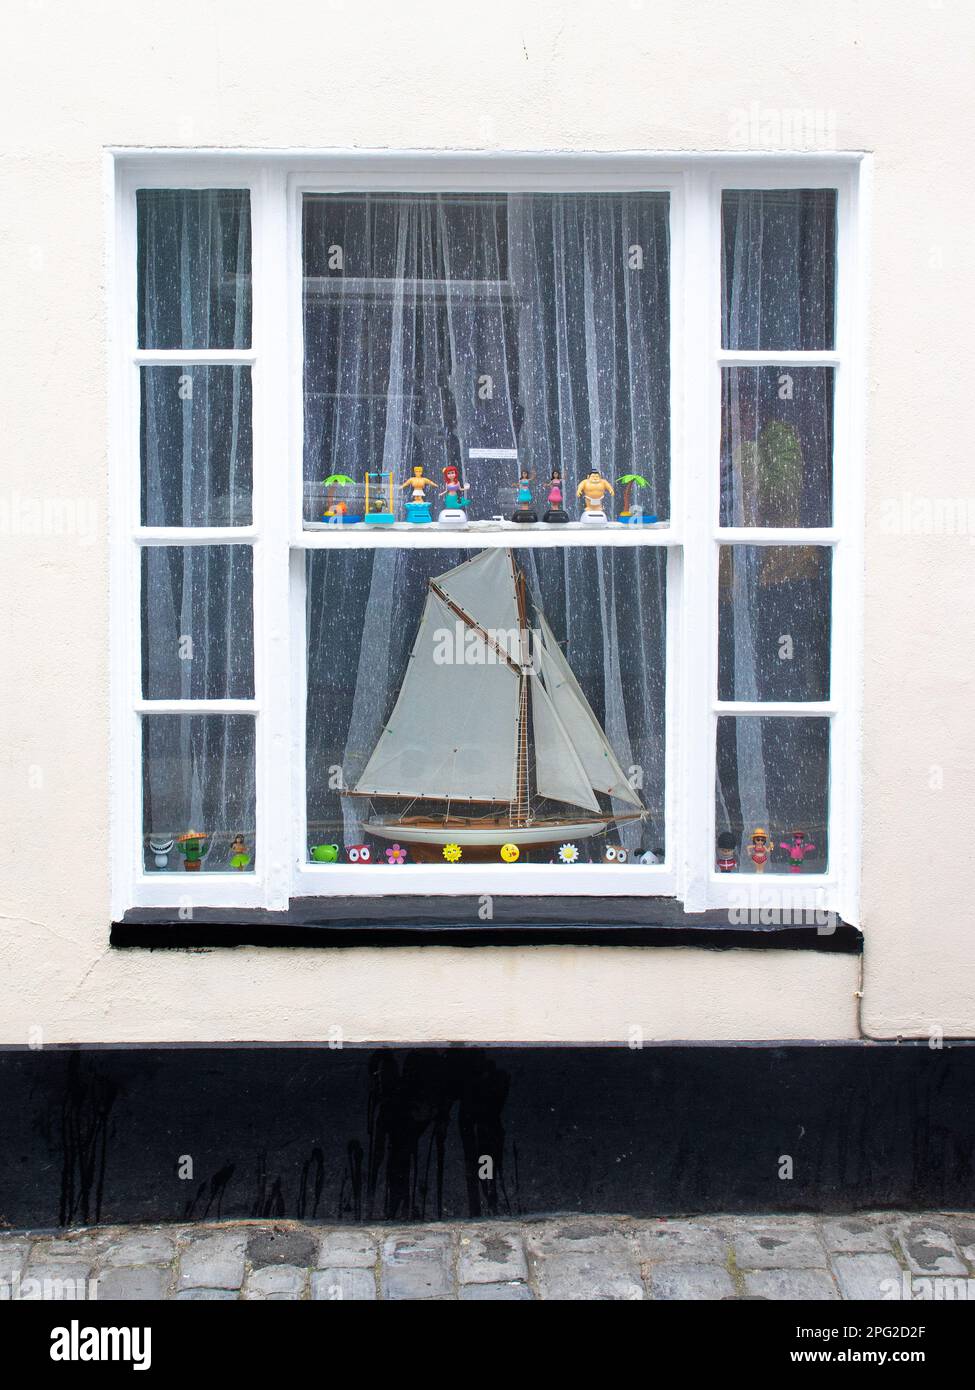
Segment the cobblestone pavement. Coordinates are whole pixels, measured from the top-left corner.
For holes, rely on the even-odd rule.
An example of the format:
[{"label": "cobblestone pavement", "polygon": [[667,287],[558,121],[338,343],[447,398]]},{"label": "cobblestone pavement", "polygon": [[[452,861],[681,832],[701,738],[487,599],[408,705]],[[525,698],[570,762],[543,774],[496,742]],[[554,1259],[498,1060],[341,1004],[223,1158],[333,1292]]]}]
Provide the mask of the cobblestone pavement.
[{"label": "cobblestone pavement", "polygon": [[886,1213],[831,1216],[715,1216],[672,1220],[578,1216],[526,1221],[393,1227],[335,1226],[279,1220],[168,1226],[100,1227],[56,1233],[0,1232],[0,1298],[94,1297],[100,1300],[378,1300],[711,1300],[715,1299],[832,1300],[975,1297],[975,1213]]}]

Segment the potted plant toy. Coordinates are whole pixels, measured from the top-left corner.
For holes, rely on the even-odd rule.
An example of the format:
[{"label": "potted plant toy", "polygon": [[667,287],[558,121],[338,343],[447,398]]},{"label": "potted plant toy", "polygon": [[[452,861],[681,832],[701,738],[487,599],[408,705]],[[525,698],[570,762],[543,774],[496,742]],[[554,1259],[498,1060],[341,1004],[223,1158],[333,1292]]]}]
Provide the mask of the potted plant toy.
[{"label": "potted plant toy", "polygon": [[625,524],[640,524],[646,521],[656,521],[655,515],[645,516],[641,507],[637,506],[635,512],[631,507],[631,501],[632,491],[635,486],[641,488],[649,486],[648,480],[642,475],[635,473],[629,473],[621,476],[618,480],[618,485],[623,486],[623,508],[618,517],[619,521]]},{"label": "potted plant toy", "polygon": [[208,847],[208,836],[204,833],[190,830],[176,838],[176,847],[184,859],[184,871],[199,871]]},{"label": "potted plant toy", "polygon": [[335,489],[341,486],[345,487],[354,486],[354,479],[348,475],[340,473],[333,473],[324,480],[323,486],[327,488],[326,500],[323,519],[338,524],[350,524],[361,521],[363,517],[350,515],[346,503],[342,502],[335,503]]}]

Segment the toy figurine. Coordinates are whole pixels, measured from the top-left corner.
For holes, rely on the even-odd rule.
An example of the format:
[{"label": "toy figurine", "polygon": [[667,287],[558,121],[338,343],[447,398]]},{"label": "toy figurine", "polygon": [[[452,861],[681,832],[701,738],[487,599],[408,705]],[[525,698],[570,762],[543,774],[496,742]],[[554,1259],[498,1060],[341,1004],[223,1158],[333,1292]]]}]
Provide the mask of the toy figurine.
[{"label": "toy figurine", "polygon": [[364,520],[367,526],[391,526],[396,519],[396,504],[393,497],[393,474],[386,471],[376,473],[366,473],[366,500]]},{"label": "toy figurine", "polygon": [[350,514],[347,504],[342,501],[336,502],[334,497],[336,486],[354,486],[354,479],[345,474],[335,473],[325,479],[323,485],[328,489],[323,519],[334,524],[350,524],[361,522],[362,516]]},{"label": "toy figurine", "polygon": [[156,868],[164,868],[168,866],[169,855],[173,850],[175,843],[174,837],[150,837],[149,842],[149,848],[153,855]]},{"label": "toy figurine", "polygon": [[184,871],[200,871],[202,860],[207,850],[207,844],[208,836],[204,833],[190,830],[176,838],[177,848],[184,858]]},{"label": "toy figurine", "polygon": [[511,519],[515,522],[525,524],[537,523],[538,516],[532,505],[533,501],[533,495],[531,484],[534,480],[534,474],[529,474],[526,469],[521,469],[517,495],[518,508],[513,514]]},{"label": "toy figurine", "polygon": [[804,862],[805,855],[815,852],[815,845],[806,842],[805,831],[792,831],[791,836],[791,842],[780,842],[780,848],[788,852],[791,862],[790,873],[800,873]]},{"label": "toy figurine", "polygon": [[581,521],[588,525],[605,525],[607,520],[603,505],[603,499],[606,494],[616,497],[611,484],[594,468],[577,488],[577,497],[584,496],[585,506]]},{"label": "toy figurine", "polygon": [[334,863],[338,862],[339,856],[339,848],[338,844],[323,844],[311,847],[310,854],[313,861],[317,862]]},{"label": "toy figurine", "polygon": [[462,529],[467,527],[468,521],[466,510],[469,505],[468,499],[460,494],[467,491],[468,485],[462,482],[459,468],[454,465],[448,465],[442,469],[444,483],[442,494],[444,498],[444,507],[438,515],[437,525],[454,529]]},{"label": "toy figurine", "polygon": [[756,873],[764,873],[765,868],[771,857],[772,849],[772,844],[764,828],[756,828],[751,835],[747,853],[753,864]]},{"label": "toy figurine", "polygon": [[407,521],[413,524],[429,524],[432,520],[430,508],[425,499],[426,488],[436,488],[436,483],[425,477],[422,466],[416,464],[412,470],[412,476],[401,484],[401,489],[411,488],[411,500],[406,507]]},{"label": "toy figurine", "polygon": [[358,844],[346,847],[347,856],[350,863],[357,863],[368,864],[371,860],[371,850],[366,844]]},{"label": "toy figurine", "polygon": [[406,864],[407,853],[406,849],[397,843],[387,848],[385,852],[387,861],[392,866]]},{"label": "toy figurine", "polygon": [[638,504],[635,508],[631,508],[631,494],[634,487],[645,487],[649,486],[648,480],[640,474],[630,473],[622,475],[617,481],[617,485],[623,486],[623,508],[619,515],[619,521],[624,524],[639,524],[656,521],[656,514],[644,514],[642,507]]},{"label": "toy figurine", "polygon": [[738,869],[737,848],[737,841],[735,836],[729,832],[723,832],[717,836],[717,867],[720,873],[734,872]]},{"label": "toy figurine", "polygon": [[242,835],[237,834],[232,842],[230,864],[232,868],[241,871],[246,870],[251,862],[251,856]]},{"label": "toy figurine", "polygon": [[550,524],[567,523],[569,518],[563,507],[563,496],[561,472],[557,469],[553,469],[549,482],[549,486],[547,496],[548,508],[543,517],[543,521]]},{"label": "toy figurine", "polygon": [[520,856],[520,849],[515,843],[507,843],[501,846],[500,853],[501,859],[506,863],[512,863],[517,861]]},{"label": "toy figurine", "polygon": [[565,864],[570,864],[578,862],[580,856],[578,848],[574,843],[566,843],[560,846],[557,856],[558,862]]},{"label": "toy figurine", "polygon": [[639,856],[637,862],[646,866],[663,863],[665,858],[663,847],[655,847],[653,848],[644,850]]},{"label": "toy figurine", "polygon": [[604,848],[603,855],[603,862],[610,864],[618,863],[623,864],[627,863],[628,854],[627,850],[622,846],[608,845]]}]

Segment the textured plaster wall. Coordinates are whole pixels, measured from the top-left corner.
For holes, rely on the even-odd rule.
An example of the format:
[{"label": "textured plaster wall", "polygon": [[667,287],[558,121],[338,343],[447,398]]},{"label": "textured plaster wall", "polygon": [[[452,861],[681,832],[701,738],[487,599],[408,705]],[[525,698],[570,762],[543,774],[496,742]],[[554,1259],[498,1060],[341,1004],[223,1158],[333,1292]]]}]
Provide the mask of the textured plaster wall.
[{"label": "textured plaster wall", "polygon": [[[971,180],[973,11],[962,5],[906,0],[795,4],[772,0],[611,0],[575,4],[284,0],[216,0],[181,8],[151,0],[7,0],[0,63],[0,400],[2,404],[0,506],[0,1041],[23,1042],[38,1027],[46,1040],[315,1039],[340,1026],[348,1038],[625,1039],[632,1023],[652,1038],[854,1037],[857,961],[774,953],[544,949],[147,954],[108,950],[108,611],[103,148],[107,146],[428,147],[709,150],[787,144],[782,114],[807,108],[829,144],[874,152],[865,613],[863,926],[867,936],[865,1022],[872,1033],[975,1033],[967,835],[975,819],[972,537],[939,531],[924,502],[971,498],[972,393],[968,385],[975,185]],[[33,503],[74,517],[74,534],[23,533]]]}]

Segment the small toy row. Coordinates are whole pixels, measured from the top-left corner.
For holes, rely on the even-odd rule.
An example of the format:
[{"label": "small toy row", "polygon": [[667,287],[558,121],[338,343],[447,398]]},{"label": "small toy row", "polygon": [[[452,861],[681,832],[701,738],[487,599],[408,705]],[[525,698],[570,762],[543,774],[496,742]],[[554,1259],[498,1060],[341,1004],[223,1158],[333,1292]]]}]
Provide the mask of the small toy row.
[{"label": "small toy row", "polygon": [[[365,473],[364,511],[361,515],[350,510],[348,502],[333,500],[337,487],[355,487],[355,480],[347,474],[331,474],[322,484],[328,490],[323,520],[336,524],[392,525],[396,521],[394,485],[391,471]],[[443,486],[438,490],[444,504],[437,517],[437,525],[457,529],[468,526],[470,500],[464,495],[469,489],[456,465],[448,465],[442,469]],[[615,497],[615,491],[607,479],[594,468],[578,486],[576,496],[583,499],[582,521],[593,526],[607,524],[604,502],[607,495]],[[399,484],[401,490],[410,489],[411,499],[406,505],[406,522],[418,525],[432,524],[433,516],[426,495],[428,488],[438,492],[437,483],[425,476],[422,466],[413,466],[411,477]],[[534,475],[521,468],[516,495],[517,507],[511,517],[513,523],[536,524],[540,519],[534,507]],[[624,505],[618,519],[625,525],[656,521],[656,515],[644,515],[639,507],[631,508],[631,489],[650,485],[641,474],[622,475],[616,483],[624,488]],[[569,517],[563,506],[563,484],[561,471],[554,469],[548,482],[546,496],[547,508],[541,520],[550,524],[568,523]]]},{"label": "small toy row", "polygon": [[[338,844],[324,844],[310,847],[311,861],[322,863],[340,863],[340,848]],[[565,864],[581,862],[582,858],[578,847],[571,842],[561,845],[550,862]],[[344,847],[348,862],[358,864],[372,863],[372,851],[368,845],[359,844]],[[625,864],[630,858],[630,852],[622,845],[606,845],[600,863]],[[645,865],[663,863],[663,849],[637,851],[632,857],[633,862]],[[401,865],[407,863],[407,850],[397,843],[385,848],[385,859],[389,865]],[[517,862],[521,856],[519,845],[508,843],[500,847],[500,859],[507,864]],[[442,858],[449,863],[458,863],[463,857],[462,847],[454,843],[447,843],[442,850]],[[377,863],[382,861],[377,853]]]},{"label": "small toy row", "polygon": [[[774,842],[764,828],[759,827],[752,831],[746,851],[756,873],[762,874],[771,860],[775,847]],[[788,853],[791,873],[801,873],[806,855],[814,853],[817,847],[809,842],[804,831],[796,830],[789,833],[789,840],[780,842],[779,848]],[[717,868],[720,873],[736,872],[739,868],[738,851],[738,839],[730,832],[723,832],[717,836]]]},{"label": "small toy row", "polygon": [[[199,871],[211,848],[210,835],[192,830],[175,837],[155,836],[149,838],[149,848],[157,868],[166,868],[169,864],[169,856],[175,851],[183,857],[183,868],[187,871]],[[230,867],[240,871],[246,870],[252,861],[250,851],[242,835],[238,833],[234,836],[231,846]]]}]

